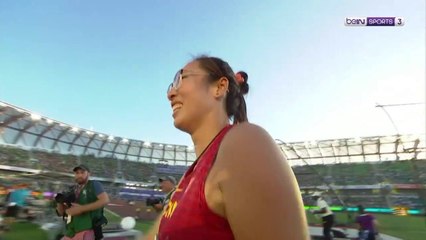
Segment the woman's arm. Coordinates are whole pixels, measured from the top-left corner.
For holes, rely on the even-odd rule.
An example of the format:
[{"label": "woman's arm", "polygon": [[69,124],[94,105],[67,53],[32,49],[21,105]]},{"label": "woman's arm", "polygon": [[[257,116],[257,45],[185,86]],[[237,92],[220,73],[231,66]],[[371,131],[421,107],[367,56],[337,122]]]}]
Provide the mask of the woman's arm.
[{"label": "woman's arm", "polygon": [[223,197],[226,215],[236,240],[280,239],[299,240],[310,239],[307,222],[299,189],[296,179],[291,168],[274,141],[264,129],[248,123],[244,123],[236,126],[230,131],[223,141],[218,154],[221,164],[221,170],[225,171],[224,178],[220,180],[219,184]]}]

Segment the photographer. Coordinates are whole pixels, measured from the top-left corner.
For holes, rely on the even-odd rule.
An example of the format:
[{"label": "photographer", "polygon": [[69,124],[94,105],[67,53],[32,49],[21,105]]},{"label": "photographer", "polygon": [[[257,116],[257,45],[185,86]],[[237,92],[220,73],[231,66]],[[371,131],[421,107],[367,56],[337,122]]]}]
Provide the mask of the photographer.
[{"label": "photographer", "polygon": [[153,204],[154,209],[159,212],[163,210],[163,208],[167,205],[172,194],[174,192],[176,183],[177,183],[176,178],[175,178],[172,176],[167,176],[159,178],[160,188],[163,192],[167,194],[164,200],[159,203]]},{"label": "photographer", "polygon": [[75,176],[75,180],[77,184],[71,192],[66,192],[58,195],[55,199],[57,202],[57,211],[59,215],[63,216],[67,215],[66,222],[66,230],[64,240],[96,240],[102,238],[102,230],[101,225],[107,222],[103,214],[103,207],[109,202],[109,198],[107,194],[103,189],[102,185],[98,181],[89,180],[90,172],[89,168],[82,164],[73,169]]}]

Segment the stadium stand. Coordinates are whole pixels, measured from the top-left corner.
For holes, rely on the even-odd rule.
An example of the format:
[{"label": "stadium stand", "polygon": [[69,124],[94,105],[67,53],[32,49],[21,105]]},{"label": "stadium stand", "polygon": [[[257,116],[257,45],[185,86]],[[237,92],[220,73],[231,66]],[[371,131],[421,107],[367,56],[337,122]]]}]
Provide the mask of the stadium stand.
[{"label": "stadium stand", "polygon": [[[410,161],[403,161],[399,162],[395,161],[366,163],[344,163],[325,166],[327,165],[297,166],[293,168],[300,185],[305,186],[314,186],[318,185],[318,176],[323,176],[323,181],[337,185],[371,185],[386,182],[384,183],[406,184],[419,183],[426,184],[426,173],[426,162],[421,160],[412,160]],[[311,171],[312,167],[317,173]],[[329,167],[329,171],[325,170]]]},{"label": "stadium stand", "polygon": [[[2,165],[23,167],[35,169],[40,168],[44,170],[67,173],[79,162],[87,164],[92,171],[93,176],[108,179],[114,179],[120,164],[124,181],[147,182],[154,176],[172,175],[180,179],[187,166],[171,166],[163,164],[153,164],[127,161],[108,158],[97,158],[92,155],[78,156],[47,152],[39,150],[29,150],[8,146],[0,146],[0,157]],[[419,160],[397,161],[366,163],[346,163],[331,165],[296,166],[293,168],[300,186],[314,188],[327,183],[337,186],[359,186],[383,184],[408,184],[417,183],[426,184],[424,176],[424,169],[426,165],[426,161]],[[384,189],[344,189],[339,191],[340,200],[335,197],[330,197],[331,204],[341,205],[341,200],[350,205],[356,205],[360,203],[367,207],[406,206],[412,208],[421,208],[425,205],[416,190],[398,192]],[[128,193],[134,193],[131,197],[120,194],[118,188],[112,184],[106,186],[107,191],[116,196],[127,200],[146,201],[146,195],[137,195],[138,190],[127,190]],[[29,156],[38,161],[36,165],[31,163]],[[58,187],[50,190],[59,191]],[[421,176],[416,179],[416,175]],[[45,185],[48,183],[39,183]],[[317,180],[322,177],[321,181]]]},{"label": "stadium stand", "polygon": [[0,164],[26,168],[36,169],[40,168],[36,161],[30,161],[28,151],[16,147],[12,147],[6,146],[0,148]]},{"label": "stadium stand", "polygon": [[[101,180],[109,193],[123,200],[134,199],[142,202],[146,199],[138,191],[124,197],[123,186],[128,182],[154,187],[161,175],[174,175],[178,180],[195,160],[195,153],[191,147],[149,142],[123,138],[79,128],[35,114],[30,111],[0,101],[0,170],[11,173],[22,172],[29,172],[39,177],[46,175],[46,180],[38,187],[54,192],[60,191],[72,175],[70,170],[79,163],[87,164],[92,172],[92,176]],[[300,186],[305,193],[304,200],[312,190],[323,190],[332,204],[339,205],[343,203],[350,205],[362,204],[367,207],[387,207],[402,205],[414,208],[425,208],[426,160],[424,134],[414,135],[375,136],[371,137],[338,139],[304,142],[284,142],[277,139],[277,144],[292,166]],[[49,184],[49,179],[62,182],[64,184]],[[139,196],[134,198],[128,196]]]},{"label": "stadium stand", "polygon": [[67,172],[67,173],[71,172],[72,168],[78,164],[77,157],[72,155],[65,155],[57,153],[53,153],[41,150],[32,150],[27,153],[33,157],[31,158],[38,162],[43,170],[53,171],[58,172]]},{"label": "stadium stand", "polygon": [[407,192],[401,191],[403,192],[396,193],[389,195],[390,204],[388,205],[395,206],[404,206],[413,209],[420,209],[424,207],[424,203],[418,193],[413,191],[409,192]]},{"label": "stadium stand", "polygon": [[131,181],[148,181],[149,178],[153,173],[154,166],[148,164],[129,161],[127,160],[122,160],[121,163],[122,171],[124,175],[124,178]]}]

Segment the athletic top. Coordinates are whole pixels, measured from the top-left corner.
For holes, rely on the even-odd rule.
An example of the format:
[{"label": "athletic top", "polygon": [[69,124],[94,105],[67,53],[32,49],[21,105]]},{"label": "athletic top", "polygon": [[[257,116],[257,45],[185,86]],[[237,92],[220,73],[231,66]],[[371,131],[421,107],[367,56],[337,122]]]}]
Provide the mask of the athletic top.
[{"label": "athletic top", "polygon": [[369,214],[362,214],[358,216],[357,215],[356,222],[360,224],[361,229],[364,230],[374,231],[374,216],[373,216]]},{"label": "athletic top", "polygon": [[319,209],[321,209],[325,208],[326,212],[321,214],[320,213],[321,217],[325,217],[333,214],[333,212],[331,211],[329,206],[325,200],[321,198],[320,197],[317,201],[317,207],[318,205]]},{"label": "athletic top", "polygon": [[27,197],[29,197],[31,193],[31,191],[27,189],[17,189],[10,193],[9,199],[9,203],[14,203],[20,207],[24,207],[27,206],[26,201]]},{"label": "athletic top", "polygon": [[158,240],[219,240],[233,240],[234,237],[227,219],[224,218],[211,211],[207,204],[204,192],[206,178],[215,161],[220,144],[226,134],[233,125],[228,125],[220,131],[203,152],[187,171],[178,185],[163,213],[161,220],[157,237]]}]

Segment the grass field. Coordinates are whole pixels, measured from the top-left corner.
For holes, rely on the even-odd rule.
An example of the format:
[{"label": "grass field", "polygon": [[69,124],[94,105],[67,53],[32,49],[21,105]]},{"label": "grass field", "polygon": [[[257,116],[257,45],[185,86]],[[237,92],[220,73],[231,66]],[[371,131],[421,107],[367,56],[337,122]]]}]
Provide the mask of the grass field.
[{"label": "grass field", "polygon": [[[376,217],[379,224],[379,232],[383,233],[406,240],[426,240],[426,220],[424,217],[410,216],[400,216],[381,214],[374,214]],[[343,213],[336,213],[336,220],[337,224],[342,223],[348,223],[348,215]],[[308,222],[311,224],[321,224],[320,220],[315,218],[312,214],[308,214]],[[356,229],[356,224],[351,225]]]},{"label": "grass field", "polygon": [[[19,222],[13,224],[10,231],[6,233],[2,234],[0,232],[0,240],[25,240],[29,239],[34,240],[47,240],[48,236],[46,232],[40,228],[40,226],[36,224],[25,222]],[[148,221],[149,222],[137,222],[135,229],[145,232],[151,227],[153,223]],[[105,215],[110,223],[120,223],[121,218],[105,210]]]},{"label": "grass field", "polygon": [[[380,225],[380,232],[388,234],[406,240],[426,240],[426,221],[424,217],[403,216],[405,217],[390,215],[381,215],[377,214],[376,216]],[[5,240],[23,240],[27,239],[36,240],[47,240],[47,235],[44,231],[40,229],[39,225],[28,223],[15,223],[12,227],[11,231],[5,234],[0,235],[0,239]],[[145,232],[152,226],[152,222],[138,222],[135,229]],[[348,223],[348,214],[336,213],[336,223]],[[105,213],[110,223],[119,223],[120,218],[106,211]],[[315,218],[312,214],[308,214],[308,220],[310,224],[320,224],[320,220]]]}]

